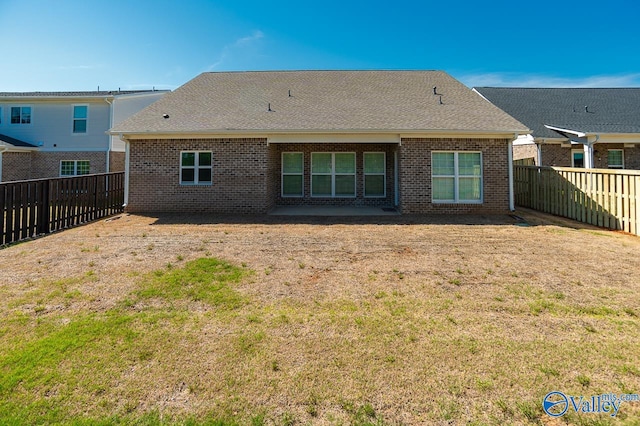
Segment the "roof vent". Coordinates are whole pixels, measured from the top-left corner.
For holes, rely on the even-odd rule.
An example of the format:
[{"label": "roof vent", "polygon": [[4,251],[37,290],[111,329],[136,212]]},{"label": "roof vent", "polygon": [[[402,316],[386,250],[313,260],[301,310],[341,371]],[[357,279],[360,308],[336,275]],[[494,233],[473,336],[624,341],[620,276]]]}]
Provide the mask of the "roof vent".
[{"label": "roof vent", "polygon": [[436,95],[437,95],[437,86],[434,86],[433,89],[433,94]]},{"label": "roof vent", "polygon": [[291,91],[292,90],[288,90],[288,97],[293,97]]},{"label": "roof vent", "polygon": [[268,103],[268,112],[273,112],[272,107],[271,109],[271,105],[272,104]]},{"label": "roof vent", "polygon": [[165,119],[168,119],[170,116],[167,114],[165,113],[161,116]]},{"label": "roof vent", "polygon": [[443,105],[442,96],[443,95],[440,95],[439,100],[439,104],[442,105]]}]

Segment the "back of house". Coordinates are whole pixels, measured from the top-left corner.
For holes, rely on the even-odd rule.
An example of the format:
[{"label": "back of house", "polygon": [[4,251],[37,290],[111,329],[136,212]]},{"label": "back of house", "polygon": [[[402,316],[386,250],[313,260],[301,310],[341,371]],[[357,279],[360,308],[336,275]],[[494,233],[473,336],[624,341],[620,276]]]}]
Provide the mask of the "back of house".
[{"label": "back of house", "polygon": [[153,104],[112,128],[110,133],[124,141],[127,158],[127,209],[132,212],[185,211],[224,213],[266,213],[278,206],[374,206],[395,208],[404,213],[506,212],[510,207],[510,142],[530,129],[443,72],[435,71],[275,71],[271,72],[225,72],[203,73]]}]

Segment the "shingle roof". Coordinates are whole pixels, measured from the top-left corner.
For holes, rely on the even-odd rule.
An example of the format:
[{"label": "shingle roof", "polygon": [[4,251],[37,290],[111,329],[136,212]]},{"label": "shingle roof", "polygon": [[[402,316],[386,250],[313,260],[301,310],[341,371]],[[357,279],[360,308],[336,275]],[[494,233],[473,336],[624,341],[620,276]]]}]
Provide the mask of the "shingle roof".
[{"label": "shingle roof", "polygon": [[510,88],[479,87],[474,88],[495,105],[502,109],[532,129],[534,138],[557,138],[563,135],[545,127],[545,125],[587,133],[640,133],[640,88]]},{"label": "shingle roof", "polygon": [[47,92],[43,91],[25,92],[0,92],[0,98],[30,98],[47,97],[45,98],[58,97],[64,98],[69,97],[109,97],[117,95],[135,94],[153,92],[162,92],[159,90],[115,90],[113,91],[53,91]]},{"label": "shingle roof", "polygon": [[0,135],[0,143],[3,142],[7,143],[14,146],[15,147],[32,148],[36,148],[37,146],[30,143],[19,140],[12,137],[1,134]]},{"label": "shingle roof", "polygon": [[[229,72],[203,73],[150,106],[114,127],[112,133],[192,133],[247,131],[381,131],[422,130],[508,132],[527,131],[524,126],[442,71],[285,71],[265,72]],[[434,95],[434,86],[438,94]]]}]

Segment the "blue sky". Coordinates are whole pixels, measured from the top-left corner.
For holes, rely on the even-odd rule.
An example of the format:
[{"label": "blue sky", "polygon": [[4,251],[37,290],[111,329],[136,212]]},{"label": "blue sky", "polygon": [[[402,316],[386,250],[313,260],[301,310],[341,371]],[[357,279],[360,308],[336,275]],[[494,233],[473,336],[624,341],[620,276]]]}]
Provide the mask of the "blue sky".
[{"label": "blue sky", "polygon": [[636,0],[582,1],[566,0],[522,2],[513,0],[465,1],[353,1],[347,0],[297,1],[89,0],[0,0],[0,38],[3,42],[0,64],[0,91],[69,90],[175,88],[205,71],[320,69],[392,69],[443,70],[470,86],[605,87],[640,86],[640,3]]}]

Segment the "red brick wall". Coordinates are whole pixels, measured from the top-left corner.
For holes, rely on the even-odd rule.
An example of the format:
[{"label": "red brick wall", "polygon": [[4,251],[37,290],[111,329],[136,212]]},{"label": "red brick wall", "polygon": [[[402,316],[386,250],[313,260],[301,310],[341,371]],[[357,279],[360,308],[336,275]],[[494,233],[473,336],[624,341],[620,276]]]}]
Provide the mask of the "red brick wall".
[{"label": "red brick wall", "polygon": [[31,178],[31,152],[3,152],[1,157],[2,159],[2,177],[1,181],[4,182],[22,180],[27,180]]},{"label": "red brick wall", "polygon": [[[275,205],[322,205],[377,206],[393,206],[394,200],[394,175],[393,170],[394,152],[398,146],[394,144],[369,144],[321,143],[301,143],[297,144],[270,144],[270,152],[271,164],[269,177],[270,191],[270,196],[275,196]],[[356,198],[311,197],[310,173],[311,169],[311,156],[312,152],[354,152],[356,156]],[[386,152],[386,197],[376,198],[364,198],[363,152]],[[281,152],[302,152],[304,156],[304,173],[303,177],[304,197],[281,197]]]},{"label": "red brick wall", "polygon": [[[425,213],[503,213],[509,211],[508,152],[508,139],[446,139],[408,138],[403,140],[400,149],[400,188],[402,213],[416,214]],[[482,204],[433,204],[431,198],[431,153],[435,150],[468,151],[482,151],[483,181],[483,187],[484,199]]]},{"label": "red brick wall", "polygon": [[[624,163],[625,169],[640,169],[640,146],[637,145],[633,148],[624,148],[624,144],[617,144],[602,143],[598,144],[594,144],[594,168],[608,168],[608,149],[624,149]],[[558,144],[542,144],[542,162],[544,166],[571,167],[571,149],[578,149],[583,150],[583,145],[576,145],[572,148],[568,147],[562,147]]]},{"label": "red brick wall", "polygon": [[60,162],[63,160],[86,160],[90,161],[90,174],[106,172],[106,152],[32,152],[32,167],[30,179],[60,177]]},{"label": "red brick wall", "polygon": [[125,152],[119,152],[111,151],[109,158],[109,172],[119,172],[124,171],[125,167]]},{"label": "red brick wall", "polygon": [[[166,140],[133,140],[130,145],[130,179],[128,212],[201,212],[224,213],[266,213],[270,205],[267,199],[267,187],[268,148],[265,139],[188,139]],[[180,184],[180,151],[213,151],[213,185],[192,186]]]},{"label": "red brick wall", "polygon": [[518,160],[530,158],[534,158],[534,164],[536,164],[537,166],[538,158],[537,144],[526,144],[524,145],[513,145],[513,160]]}]

